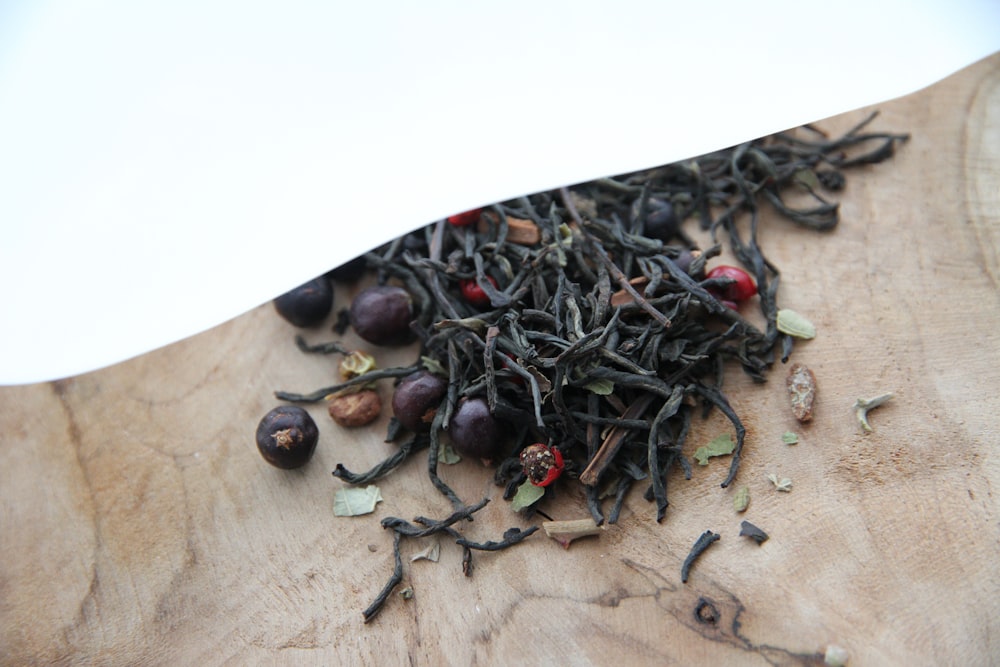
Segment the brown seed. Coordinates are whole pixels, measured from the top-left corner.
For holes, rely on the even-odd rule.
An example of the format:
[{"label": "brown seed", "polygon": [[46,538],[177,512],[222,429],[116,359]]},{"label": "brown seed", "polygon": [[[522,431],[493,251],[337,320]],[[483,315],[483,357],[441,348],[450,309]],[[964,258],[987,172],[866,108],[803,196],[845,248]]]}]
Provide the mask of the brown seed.
[{"label": "brown seed", "polygon": [[380,396],[374,389],[364,389],[359,391],[335,396],[330,399],[328,405],[329,414],[338,425],[350,428],[368,425],[380,416],[382,404]]},{"label": "brown seed", "polygon": [[813,405],[817,389],[815,377],[812,371],[802,364],[793,364],[790,369],[786,381],[787,387],[790,397],[793,414],[801,422],[809,421],[812,417]]}]

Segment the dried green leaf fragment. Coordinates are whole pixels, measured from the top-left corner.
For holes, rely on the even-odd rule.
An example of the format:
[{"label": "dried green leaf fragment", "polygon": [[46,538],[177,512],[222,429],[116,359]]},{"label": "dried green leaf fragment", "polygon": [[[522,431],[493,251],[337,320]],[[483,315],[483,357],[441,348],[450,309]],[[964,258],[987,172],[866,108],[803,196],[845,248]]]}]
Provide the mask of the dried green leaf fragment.
[{"label": "dried green leaf fragment", "polygon": [[799,440],[797,434],[790,431],[786,431],[782,436],[782,440],[784,444],[789,445],[793,445],[798,444]]},{"label": "dried green leaf fragment", "polygon": [[615,386],[612,381],[605,379],[599,379],[591,382],[586,385],[587,389],[595,394],[603,396],[609,395],[614,392]]},{"label": "dried green leaf fragment", "polygon": [[454,449],[449,442],[448,442],[443,439],[438,442],[438,462],[447,465],[453,465],[461,462],[462,458]]},{"label": "dried green leaf fragment", "polygon": [[770,473],[767,477],[770,482],[775,486],[776,490],[783,492],[790,492],[792,488],[792,480],[789,478],[779,478],[775,473]]},{"label": "dried green leaf fragment", "polygon": [[732,454],[735,448],[735,443],[731,434],[726,433],[715,438],[706,445],[700,447],[695,451],[694,456],[700,465],[707,465],[710,457],[722,456]]},{"label": "dried green leaf fragment", "polygon": [[410,561],[413,562],[420,560],[427,560],[433,562],[438,562],[440,554],[440,543],[435,541],[419,552],[415,553],[410,557]]},{"label": "dried green leaf fragment", "polygon": [[429,371],[437,375],[444,377],[448,377],[448,371],[442,364],[432,357],[425,356],[421,356],[420,359],[421,364]]},{"label": "dried green leaf fragment", "polygon": [[379,488],[373,484],[365,487],[347,487],[337,490],[334,499],[334,512],[336,516],[357,516],[372,513],[377,503],[383,500]]},{"label": "dried green leaf fragment", "polygon": [[749,505],[750,497],[749,487],[746,484],[737,489],[733,499],[733,507],[736,512],[741,513],[745,511]]},{"label": "dried green leaf fragment", "polygon": [[846,649],[834,644],[827,645],[824,655],[824,664],[830,667],[845,667],[848,663],[849,655]]},{"label": "dried green leaf fragment", "polygon": [[819,188],[819,180],[816,174],[812,169],[806,168],[800,168],[795,171],[793,175],[793,182],[803,188],[810,191],[815,190]]},{"label": "dried green leaf fragment", "polygon": [[781,309],[777,311],[776,320],[776,328],[782,333],[803,339],[811,339],[816,337],[816,331],[815,327],[810,320],[795,311],[788,309]]},{"label": "dried green leaf fragment", "polygon": [[375,357],[365,352],[356,350],[351,352],[341,360],[339,368],[342,379],[346,381],[364,374],[377,368]]},{"label": "dried green leaf fragment", "polygon": [[527,480],[520,485],[511,502],[511,507],[515,512],[520,511],[530,506],[542,498],[545,493],[545,487],[534,486],[530,481]]},{"label": "dried green leaf fragment", "polygon": [[863,399],[859,398],[854,405],[856,416],[862,428],[865,432],[872,432],[873,430],[867,418],[867,413],[871,410],[882,405],[892,399],[894,395],[891,391],[869,399]]}]

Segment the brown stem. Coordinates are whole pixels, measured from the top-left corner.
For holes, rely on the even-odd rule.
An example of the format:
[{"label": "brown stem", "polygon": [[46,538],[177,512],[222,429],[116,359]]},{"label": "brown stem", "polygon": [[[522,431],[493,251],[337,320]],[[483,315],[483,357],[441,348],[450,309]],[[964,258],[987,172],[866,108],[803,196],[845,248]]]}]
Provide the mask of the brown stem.
[{"label": "brown stem", "polygon": [[[624,439],[630,429],[615,426],[601,444],[596,454],[581,474],[579,478],[582,483],[588,486],[595,486],[599,478],[617,453],[624,442]],[[652,394],[647,393],[636,399],[622,414],[622,419],[637,419],[642,416],[654,397]]]}]

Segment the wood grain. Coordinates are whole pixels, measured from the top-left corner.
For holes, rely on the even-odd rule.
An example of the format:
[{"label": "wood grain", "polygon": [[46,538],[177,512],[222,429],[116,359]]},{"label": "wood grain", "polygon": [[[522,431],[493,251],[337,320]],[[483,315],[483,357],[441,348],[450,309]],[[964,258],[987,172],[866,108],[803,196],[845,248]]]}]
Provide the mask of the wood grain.
[{"label": "wood grain", "polygon": [[[333,381],[335,360],[302,356],[292,343],[293,331],[266,305],[201,335],[110,368],[54,383],[0,389],[0,652],[3,664],[421,664],[817,664],[829,643],[847,648],[853,665],[987,664],[1000,658],[1000,533],[998,428],[1000,368],[1000,55],[911,96],[882,105],[877,127],[913,133],[895,160],[854,175],[842,199],[842,224],[830,234],[815,234],[778,219],[763,225],[762,246],[783,273],[781,303],[811,317],[820,336],[796,348],[795,360],[812,367],[820,386],[813,421],[803,427],[789,414],[782,367],[756,386],[735,370],[727,391],[749,427],[739,483],[724,491],[725,460],[670,479],[670,507],[662,525],[638,492],[630,497],[620,523],[565,550],[540,533],[509,552],[477,555],[473,577],[461,576],[460,549],[445,541],[439,563],[408,561],[425,543],[404,543],[404,585],[414,589],[412,601],[395,596],[375,622],[362,624],[361,611],[384,583],[392,567],[391,536],[379,527],[381,517],[445,516],[451,507],[429,484],[419,459],[379,482],[385,500],[371,516],[344,519],[332,515],[335,464],[362,470],[392,451],[380,426],[359,432],[340,429],[318,407],[310,408],[321,427],[320,448],[305,471],[272,470],[256,454],[252,433],[276,389],[310,390]],[[496,539],[511,525],[527,526],[501,501],[487,469],[466,461],[441,473],[464,499],[494,499],[463,531],[474,540]],[[897,398],[871,414],[874,433],[862,434],[850,408],[856,398],[892,390]],[[723,535],[680,584],[680,564],[694,540],[707,528]],[[568,492],[545,508],[557,520],[586,516],[581,497]],[[762,547],[737,535],[744,517],[772,535]],[[732,511],[732,494],[740,483],[750,485],[751,501],[745,516]],[[845,129],[867,113],[862,109],[820,124],[833,132]],[[410,351],[377,350],[380,365],[410,363]],[[694,613],[701,599],[715,605],[718,623],[700,623]],[[698,426],[696,439],[708,440],[727,426],[715,418]],[[793,479],[791,493],[774,492],[768,472]],[[786,429],[801,434],[795,447],[781,443]],[[339,290],[338,306],[349,302],[350,290]]]}]

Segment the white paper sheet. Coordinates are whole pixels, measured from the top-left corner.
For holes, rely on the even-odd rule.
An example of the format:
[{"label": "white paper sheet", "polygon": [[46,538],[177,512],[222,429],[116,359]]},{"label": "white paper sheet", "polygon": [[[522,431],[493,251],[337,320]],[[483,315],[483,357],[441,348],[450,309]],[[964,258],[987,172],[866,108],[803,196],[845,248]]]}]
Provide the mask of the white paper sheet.
[{"label": "white paper sheet", "polygon": [[0,6],[0,384],[26,383],[73,375],[121,361],[217,325],[399,234],[455,212],[538,190],[674,161],[918,90],[1000,49],[1000,2],[841,2],[811,9],[802,2],[576,2],[270,3],[179,0],[157,4],[110,0],[85,3],[14,0]]}]

